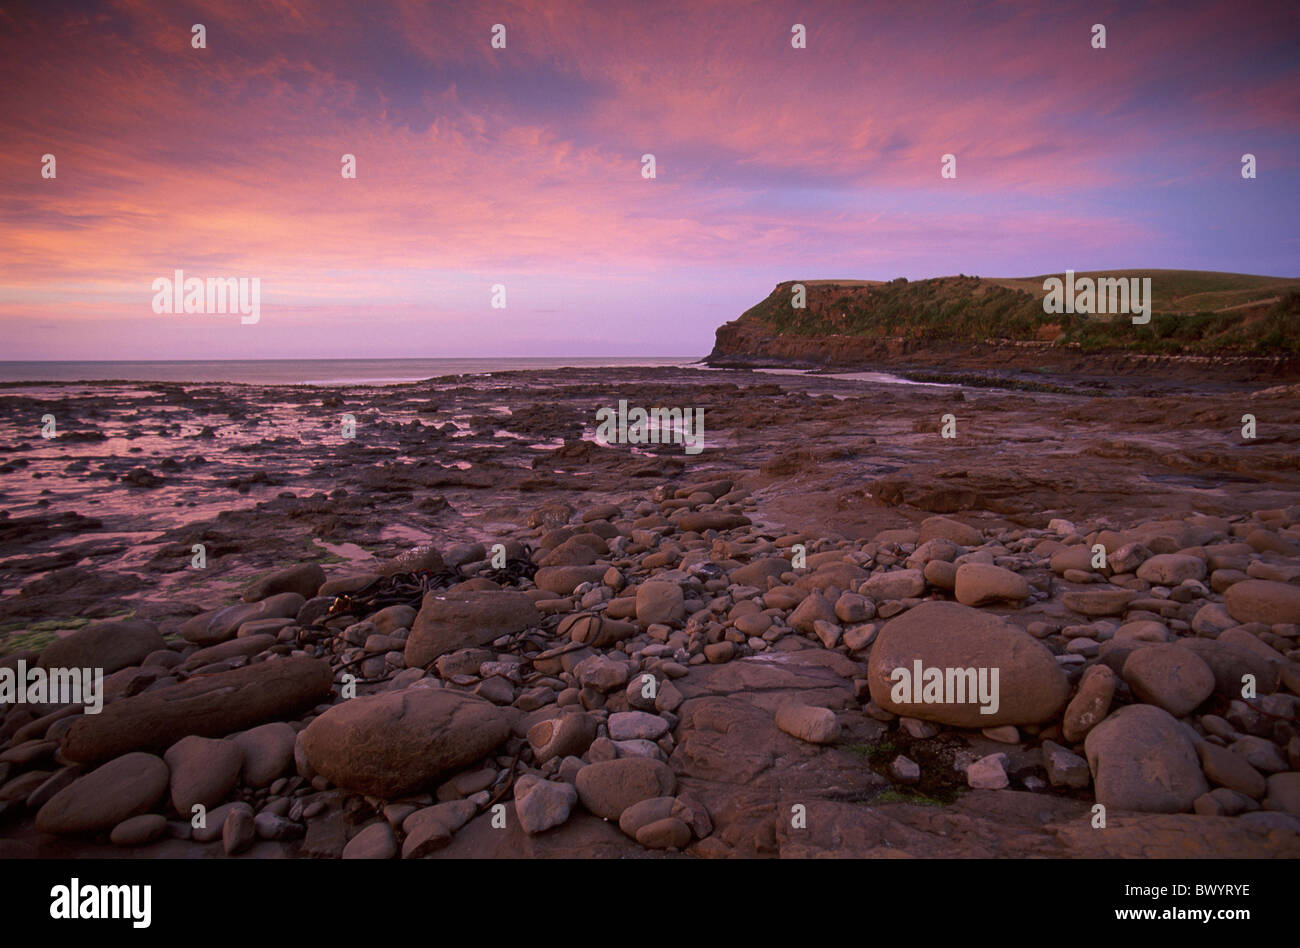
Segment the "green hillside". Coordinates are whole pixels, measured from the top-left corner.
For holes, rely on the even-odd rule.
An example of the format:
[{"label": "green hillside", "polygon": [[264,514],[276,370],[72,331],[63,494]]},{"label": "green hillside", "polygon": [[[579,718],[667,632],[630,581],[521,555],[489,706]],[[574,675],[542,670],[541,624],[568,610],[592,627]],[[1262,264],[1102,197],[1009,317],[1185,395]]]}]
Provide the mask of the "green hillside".
[{"label": "green hillside", "polygon": [[807,307],[795,310],[791,304],[792,281],[778,285],[768,297],[742,315],[732,326],[759,326],[783,336],[854,336],[900,338],[922,342],[944,343],[1007,340],[1076,344],[1086,350],[1115,348],[1152,353],[1214,353],[1277,354],[1300,352],[1300,279],[1197,271],[1167,270],[1080,272],[1074,277],[1151,277],[1152,317],[1146,325],[1133,325],[1131,317],[1044,313],[1044,276],[1003,279],[960,275],[911,282],[901,278],[890,282],[817,280],[806,281]]}]

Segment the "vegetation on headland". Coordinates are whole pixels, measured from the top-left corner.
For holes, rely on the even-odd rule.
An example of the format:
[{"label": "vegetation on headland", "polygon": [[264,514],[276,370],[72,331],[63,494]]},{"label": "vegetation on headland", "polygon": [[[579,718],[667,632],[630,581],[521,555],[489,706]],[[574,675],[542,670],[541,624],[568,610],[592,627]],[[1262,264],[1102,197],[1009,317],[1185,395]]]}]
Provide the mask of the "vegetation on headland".
[{"label": "vegetation on headland", "polygon": [[1130,315],[1049,314],[1044,311],[1044,276],[1004,279],[960,275],[916,281],[805,281],[806,308],[792,307],[793,280],[778,285],[770,295],[728,326],[752,326],[780,336],[809,338],[832,336],[904,340],[924,344],[976,344],[1004,341],[1076,348],[1084,351],[1119,350],[1155,354],[1188,354],[1293,355],[1300,352],[1300,279],[1180,270],[1078,272],[1074,278],[1151,278],[1151,318],[1147,324],[1134,324]]}]

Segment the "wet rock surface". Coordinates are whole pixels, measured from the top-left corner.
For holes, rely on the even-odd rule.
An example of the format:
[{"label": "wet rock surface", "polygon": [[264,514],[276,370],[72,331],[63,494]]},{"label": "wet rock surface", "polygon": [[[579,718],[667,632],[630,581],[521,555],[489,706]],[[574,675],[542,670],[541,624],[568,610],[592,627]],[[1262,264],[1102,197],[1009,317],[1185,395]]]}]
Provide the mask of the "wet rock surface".
[{"label": "wet rock surface", "polygon": [[[580,370],[354,389],[159,384],[73,387],[53,400],[108,438],[52,446],[12,436],[4,490],[0,666],[101,664],[105,671],[103,713],[52,704],[0,704],[0,834],[33,855],[429,858],[564,856],[1298,856],[1300,502],[1300,400],[1294,387],[1185,389],[1134,380],[1041,393],[686,370]],[[706,409],[706,450],[692,457],[674,445],[602,446],[583,438],[612,392],[645,405],[696,403]],[[51,396],[0,397],[0,423],[10,435]],[[69,492],[40,509],[32,473],[61,477]],[[997,712],[970,694],[980,669],[997,670]],[[1237,426],[1246,399],[1271,433],[1249,444]],[[349,409],[359,418],[355,441],[324,434]],[[936,420],[952,410],[961,436],[942,440]],[[144,414],[129,438],[121,413],[96,399]],[[172,458],[118,456],[131,441]],[[163,472],[147,492],[132,470]]]}]

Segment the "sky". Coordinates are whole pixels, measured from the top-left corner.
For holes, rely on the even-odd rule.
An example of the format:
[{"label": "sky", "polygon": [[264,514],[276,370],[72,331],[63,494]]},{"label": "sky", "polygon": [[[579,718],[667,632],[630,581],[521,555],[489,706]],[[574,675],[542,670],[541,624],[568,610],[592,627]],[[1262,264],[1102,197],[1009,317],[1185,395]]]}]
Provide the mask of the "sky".
[{"label": "sky", "polygon": [[[1300,6],[1287,2],[796,2],[572,0],[396,2],[342,0],[9,2],[0,18],[0,360],[705,355],[717,330],[788,279],[920,279],[959,273],[1009,277],[1073,270],[1187,268],[1300,277]],[[222,313],[155,313],[154,280],[184,276],[259,280],[258,322]],[[1257,178],[1240,174],[1245,153],[1256,156]],[[941,177],[942,157],[955,155],[956,178]],[[1106,48],[1093,48],[1094,23],[1106,27]],[[355,155],[356,178],[343,177],[343,155]],[[795,23],[805,27],[806,48],[793,48]],[[194,24],[203,24],[206,48],[194,48]],[[505,48],[492,48],[495,25],[504,26]]]}]

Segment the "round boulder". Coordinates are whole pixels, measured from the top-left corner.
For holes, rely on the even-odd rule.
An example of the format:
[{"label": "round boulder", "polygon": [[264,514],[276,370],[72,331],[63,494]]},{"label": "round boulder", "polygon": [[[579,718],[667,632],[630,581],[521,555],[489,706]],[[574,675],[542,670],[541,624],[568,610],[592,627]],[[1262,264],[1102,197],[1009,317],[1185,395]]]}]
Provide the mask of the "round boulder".
[{"label": "round boulder", "polygon": [[657,760],[646,758],[629,757],[589,764],[577,771],[575,785],[580,801],[589,812],[616,822],[628,807],[647,799],[673,795],[676,787],[675,775],[667,765]]},{"label": "round boulder", "polygon": [[[998,617],[958,603],[924,601],[886,624],[874,643],[868,665],[868,682],[872,700],[893,713],[966,728],[984,728],[1007,724],[1034,724],[1050,719],[1063,707],[1069,694],[1069,681],[1048,649],[1025,632]],[[981,702],[978,685],[982,673],[991,700]],[[937,702],[933,689],[937,669],[940,687]],[[911,687],[919,677],[921,695],[906,693],[918,689]],[[983,708],[995,708],[991,713],[983,713]]]},{"label": "round boulder", "polygon": [[1183,717],[1213,694],[1215,686],[1215,673],[1194,651],[1171,644],[1159,644],[1133,650],[1124,663],[1122,676],[1137,698],[1143,702],[1161,707],[1176,717]]}]

